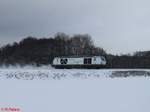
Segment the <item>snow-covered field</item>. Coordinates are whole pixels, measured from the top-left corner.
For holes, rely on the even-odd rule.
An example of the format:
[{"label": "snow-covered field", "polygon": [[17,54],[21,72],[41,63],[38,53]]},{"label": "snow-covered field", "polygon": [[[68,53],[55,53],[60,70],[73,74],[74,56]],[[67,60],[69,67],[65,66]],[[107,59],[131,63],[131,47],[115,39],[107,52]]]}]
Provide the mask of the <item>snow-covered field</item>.
[{"label": "snow-covered field", "polygon": [[79,70],[74,69],[66,70],[60,70],[44,68],[35,69],[31,68],[10,68],[8,69],[4,68],[0,68],[0,86],[1,90],[0,95],[0,107],[17,107],[21,109],[21,112],[150,112],[150,79],[149,74],[150,70],[110,70],[112,69],[106,70],[105,69],[99,70]]}]

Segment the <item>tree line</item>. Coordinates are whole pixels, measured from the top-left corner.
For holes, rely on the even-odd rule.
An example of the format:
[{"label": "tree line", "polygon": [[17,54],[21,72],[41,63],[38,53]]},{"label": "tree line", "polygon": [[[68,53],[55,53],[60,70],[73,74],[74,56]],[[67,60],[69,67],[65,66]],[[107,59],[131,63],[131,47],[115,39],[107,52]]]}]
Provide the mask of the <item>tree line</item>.
[{"label": "tree line", "polygon": [[117,56],[119,55],[110,55],[112,54],[107,55],[107,62],[108,60],[107,67],[110,68],[150,68],[150,51],[137,51],[139,52],[135,52],[132,56],[131,54],[121,55]]},{"label": "tree line", "polygon": [[18,65],[18,64],[22,66],[29,64],[31,65],[32,64],[37,66],[46,65],[52,64],[54,57],[65,56],[95,56],[101,55],[106,57],[107,63],[106,67],[109,68],[150,68],[150,51],[136,52],[132,55],[129,54],[125,55],[116,55],[108,54],[103,48],[95,46],[93,41],[90,35],[86,34],[82,35],[81,34],[70,36],[63,33],[57,33],[54,37],[46,38],[39,38],[41,39],[34,37],[28,37],[24,39],[19,42],[15,42],[12,44],[8,44],[0,48],[0,65],[6,65],[4,66],[14,65]]},{"label": "tree line", "polygon": [[66,56],[79,55],[77,56],[86,55],[90,56],[95,55],[104,55],[107,53],[103,49],[99,47],[95,47],[95,46],[92,39],[88,34],[80,35],[80,34],[72,36],[67,35],[63,33],[57,33],[54,37],[46,38],[41,38],[39,39],[35,37],[28,37],[17,43],[18,42],[14,42],[12,45],[8,44],[0,48],[0,65],[14,65],[18,64],[24,66],[22,65],[30,64],[34,64],[38,66],[43,65],[51,64],[54,57],[61,56]]}]

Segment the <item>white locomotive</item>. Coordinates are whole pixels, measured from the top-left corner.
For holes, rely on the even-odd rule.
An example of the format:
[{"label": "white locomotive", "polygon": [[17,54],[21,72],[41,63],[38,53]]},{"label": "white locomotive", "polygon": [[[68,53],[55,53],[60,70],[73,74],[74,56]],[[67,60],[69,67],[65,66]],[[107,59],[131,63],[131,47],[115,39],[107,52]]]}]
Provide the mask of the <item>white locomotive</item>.
[{"label": "white locomotive", "polygon": [[88,69],[93,68],[100,68],[105,67],[106,63],[106,61],[105,57],[101,56],[94,56],[82,57],[84,56],[80,57],[76,56],[77,57],[55,57],[53,61],[52,66],[56,68],[90,68]]}]

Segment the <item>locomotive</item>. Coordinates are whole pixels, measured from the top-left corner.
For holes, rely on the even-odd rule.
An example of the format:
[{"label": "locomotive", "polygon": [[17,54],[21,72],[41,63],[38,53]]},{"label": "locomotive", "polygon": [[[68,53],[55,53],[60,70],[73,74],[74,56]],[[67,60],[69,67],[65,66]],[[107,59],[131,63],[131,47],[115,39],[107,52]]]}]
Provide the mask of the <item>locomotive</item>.
[{"label": "locomotive", "polygon": [[55,68],[62,69],[67,68],[65,69],[78,68],[82,68],[95,69],[102,68],[106,66],[106,58],[103,56],[71,56],[69,57],[55,57],[53,61],[52,66]]}]

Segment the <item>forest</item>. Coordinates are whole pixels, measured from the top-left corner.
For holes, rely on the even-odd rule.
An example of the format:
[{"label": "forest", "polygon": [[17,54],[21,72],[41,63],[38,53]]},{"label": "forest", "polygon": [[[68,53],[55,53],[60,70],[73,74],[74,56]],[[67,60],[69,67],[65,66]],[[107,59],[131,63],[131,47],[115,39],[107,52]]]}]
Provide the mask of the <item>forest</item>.
[{"label": "forest", "polygon": [[0,48],[0,64],[1,66],[6,65],[4,66],[14,65],[18,65],[22,66],[29,65],[34,65],[39,66],[52,64],[52,59],[53,61],[54,57],[61,56],[95,56],[101,55],[106,57],[107,63],[106,68],[150,68],[150,51],[137,51],[132,55],[128,54],[124,55],[114,55],[106,52],[103,48],[95,46],[91,36],[87,34],[79,34],[71,36],[68,35],[64,33],[58,33],[52,37],[46,38],[38,38],[30,36],[26,38],[25,38],[19,42],[13,42],[15,43],[5,45]]}]

